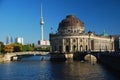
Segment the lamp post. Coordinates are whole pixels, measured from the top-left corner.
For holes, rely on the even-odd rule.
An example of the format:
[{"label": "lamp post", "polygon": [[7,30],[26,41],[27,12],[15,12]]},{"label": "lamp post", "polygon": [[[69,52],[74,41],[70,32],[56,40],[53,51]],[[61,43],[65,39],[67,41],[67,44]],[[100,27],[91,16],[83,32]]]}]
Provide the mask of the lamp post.
[{"label": "lamp post", "polygon": [[1,52],[1,43],[0,45],[0,54]]},{"label": "lamp post", "polygon": [[111,42],[112,36],[110,34],[110,50],[112,53],[112,43]]},{"label": "lamp post", "polygon": [[91,54],[90,45],[90,41],[91,31],[88,32],[89,37],[89,41],[88,44],[89,42],[88,46],[89,44],[89,49],[88,53],[90,54],[90,64],[91,62]]}]

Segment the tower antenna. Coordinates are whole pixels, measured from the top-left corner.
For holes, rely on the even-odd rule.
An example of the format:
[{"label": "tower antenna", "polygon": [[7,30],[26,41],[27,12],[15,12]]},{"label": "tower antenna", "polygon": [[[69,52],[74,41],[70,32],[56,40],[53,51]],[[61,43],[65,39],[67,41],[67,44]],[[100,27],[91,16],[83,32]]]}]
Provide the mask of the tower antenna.
[{"label": "tower antenna", "polygon": [[41,3],[41,17],[43,17],[42,12],[42,0]]}]

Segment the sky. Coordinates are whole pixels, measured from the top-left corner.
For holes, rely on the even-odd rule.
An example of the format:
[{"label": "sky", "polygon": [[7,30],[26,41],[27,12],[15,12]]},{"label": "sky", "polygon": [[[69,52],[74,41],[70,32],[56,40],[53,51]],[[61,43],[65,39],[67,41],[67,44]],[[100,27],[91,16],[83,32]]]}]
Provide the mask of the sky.
[{"label": "sky", "polygon": [[41,12],[41,1],[42,3],[43,13],[44,23],[45,21],[44,28],[44,38],[45,40],[49,40],[49,33],[51,33],[51,26],[53,29],[54,34],[56,32],[60,22],[68,15],[74,15],[82,21],[84,22],[85,31],[88,32],[90,29],[90,31],[94,31],[97,34],[102,34],[104,30],[110,35],[111,34],[120,34],[120,0],[0,0],[0,41],[5,42],[6,42],[6,37],[8,36],[12,36],[12,38],[21,37],[25,38],[24,39],[24,43],[33,43],[37,44],[38,40],[42,39],[41,38],[40,18]]}]

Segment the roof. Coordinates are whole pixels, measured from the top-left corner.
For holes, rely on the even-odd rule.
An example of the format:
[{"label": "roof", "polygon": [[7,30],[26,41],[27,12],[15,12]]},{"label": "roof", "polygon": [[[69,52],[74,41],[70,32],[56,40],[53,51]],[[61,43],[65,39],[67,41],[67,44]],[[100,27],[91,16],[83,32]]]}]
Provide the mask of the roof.
[{"label": "roof", "polygon": [[67,28],[71,26],[72,28],[75,27],[84,27],[84,23],[75,16],[73,15],[67,15],[65,19],[62,20],[59,24],[59,28],[63,28],[67,27]]},{"label": "roof", "polygon": [[108,36],[108,35],[105,31],[100,35],[103,36]]}]

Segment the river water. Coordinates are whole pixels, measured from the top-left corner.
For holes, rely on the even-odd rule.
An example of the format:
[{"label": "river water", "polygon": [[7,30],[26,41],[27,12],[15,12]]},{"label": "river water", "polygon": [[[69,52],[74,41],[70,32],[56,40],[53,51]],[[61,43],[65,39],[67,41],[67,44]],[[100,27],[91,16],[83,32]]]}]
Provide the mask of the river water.
[{"label": "river water", "polygon": [[24,58],[21,60],[16,62],[0,63],[0,80],[119,80],[119,77],[115,75],[115,74],[111,72],[101,65],[97,63],[94,65],[93,65],[88,62],[84,62],[68,60],[64,62],[52,62],[46,59],[41,61],[41,60],[40,56],[34,56],[30,57]]}]

